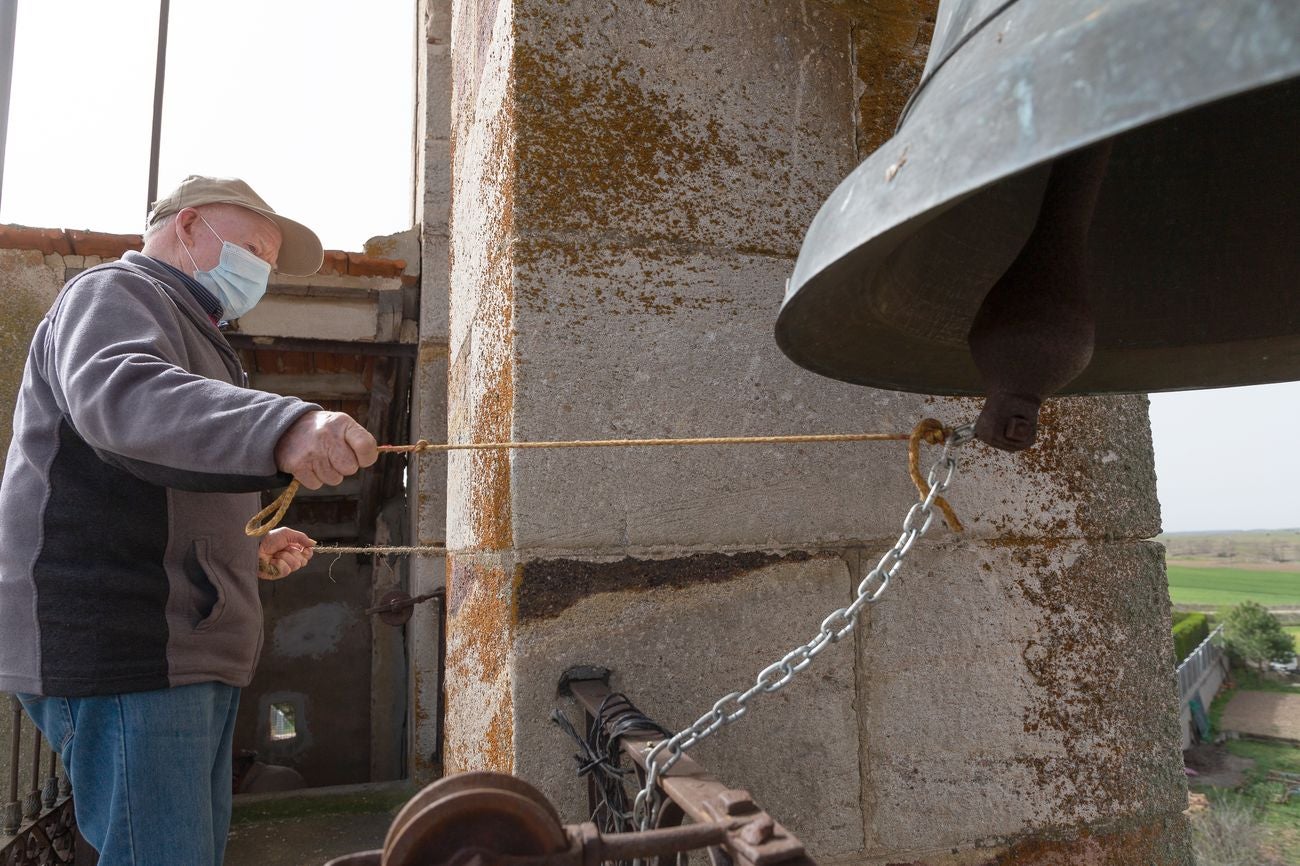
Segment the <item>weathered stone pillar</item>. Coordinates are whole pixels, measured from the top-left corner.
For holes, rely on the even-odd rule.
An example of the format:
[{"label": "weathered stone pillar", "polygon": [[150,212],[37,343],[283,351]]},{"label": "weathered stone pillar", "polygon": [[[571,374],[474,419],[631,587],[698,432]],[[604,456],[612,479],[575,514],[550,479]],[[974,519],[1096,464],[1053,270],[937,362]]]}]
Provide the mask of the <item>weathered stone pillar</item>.
[{"label": "weathered stone pillar", "polygon": [[[770,337],[776,309],[804,231],[820,203],[896,115],[923,55],[932,3],[456,0],[452,31],[453,97],[449,433],[453,441],[908,430],[925,415],[956,423],[973,418],[978,403],[856,388],[813,376],[784,359]],[[1159,527],[1144,399],[1065,399],[1048,405],[1041,445],[1018,456],[967,447],[951,500],[968,526],[960,536],[936,527],[856,632],[783,690],[692,753],[731,784],[747,788],[828,863],[1189,863],[1181,812],[1184,800],[1161,548],[1146,541]],[[558,676],[573,663],[601,664],[647,714],[680,728],[812,634],[892,541],[913,498],[902,444],[825,445],[453,454],[449,462],[448,768],[511,770],[540,786],[575,821],[586,803],[564,736],[547,719],[555,705]]]},{"label": "weathered stone pillar", "polygon": [[[448,308],[449,290],[448,230],[450,211],[451,0],[420,0],[417,34],[417,104],[416,139],[420,144],[416,173],[414,208],[421,238],[420,343],[412,386],[411,438],[445,441],[447,425]],[[408,628],[411,688],[410,776],[422,784],[433,780],[442,772],[442,748],[439,721],[442,700],[441,627],[437,605],[417,605]],[[418,546],[445,542],[447,474],[446,457],[427,454],[409,461],[411,537]],[[440,556],[410,558],[411,595],[420,595],[445,585],[446,563]]]}]

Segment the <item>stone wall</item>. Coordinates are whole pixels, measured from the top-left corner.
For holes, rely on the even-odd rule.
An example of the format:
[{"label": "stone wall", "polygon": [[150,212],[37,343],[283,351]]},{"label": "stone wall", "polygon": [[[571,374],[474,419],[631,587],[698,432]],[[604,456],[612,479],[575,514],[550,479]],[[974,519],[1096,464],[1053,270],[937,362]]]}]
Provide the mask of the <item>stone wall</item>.
[{"label": "stone wall", "polygon": [[[823,199],[890,127],[924,59],[934,3],[459,0],[451,17],[452,187],[448,430],[452,442],[902,430],[929,415],[953,424],[973,418],[977,402],[854,388],[801,371],[776,350],[771,327],[804,230]],[[826,863],[1189,863],[1181,811],[1185,805],[1161,548],[1146,541],[1159,527],[1145,399],[1137,397],[1050,402],[1039,447],[1017,456],[967,447],[951,499],[967,531],[934,530],[848,642],[830,650],[790,686],[692,753],[730,784],[747,788]],[[447,539],[450,550],[446,755],[449,770],[512,770],[542,788],[572,822],[582,818],[586,787],[574,776],[570,745],[548,718],[552,708],[577,709],[555,695],[560,673],[577,662],[611,667],[614,685],[667,727],[682,727],[816,630],[893,540],[913,497],[901,444],[826,445],[453,454],[448,464]]]}]

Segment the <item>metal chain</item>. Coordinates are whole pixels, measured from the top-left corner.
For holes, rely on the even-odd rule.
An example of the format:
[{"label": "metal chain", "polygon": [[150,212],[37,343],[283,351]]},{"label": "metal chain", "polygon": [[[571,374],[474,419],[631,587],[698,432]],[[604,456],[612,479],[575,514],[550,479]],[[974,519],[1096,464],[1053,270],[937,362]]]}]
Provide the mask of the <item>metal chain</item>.
[{"label": "metal chain", "polygon": [[852,603],[831,613],[822,621],[818,634],[807,643],[793,649],[776,662],[763,669],[749,690],[729,693],[716,701],[712,708],[687,728],[655,745],[646,757],[645,785],[635,797],[633,815],[641,830],[647,830],[656,824],[662,801],[657,785],[659,779],[690,749],[719,730],[740,720],[749,710],[751,701],[760,695],[776,693],[786,686],[820,654],[852,632],[863,609],[878,600],[901,569],[904,560],[919,538],[927,532],[935,518],[934,503],[952,483],[957,464],[954,451],[975,437],[972,423],[957,428],[947,437],[942,454],[926,475],[930,490],[926,497],[912,506],[902,524],[903,532],[893,546],[859,584]]}]

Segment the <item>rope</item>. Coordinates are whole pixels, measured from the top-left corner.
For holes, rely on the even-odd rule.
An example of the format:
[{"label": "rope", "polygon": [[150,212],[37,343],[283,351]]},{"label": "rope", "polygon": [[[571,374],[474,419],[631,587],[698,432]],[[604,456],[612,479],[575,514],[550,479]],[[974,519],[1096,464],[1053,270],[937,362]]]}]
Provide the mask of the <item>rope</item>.
[{"label": "rope", "polygon": [[[816,434],[773,436],[622,439],[602,440],[524,441],[469,443],[433,443],[423,439],[409,445],[380,445],[379,452],[405,452],[415,454],[430,452],[615,447],[647,447],[758,444],[793,444],[905,440],[909,442],[909,471],[922,499],[928,495],[930,489],[919,469],[919,446],[922,441],[932,445],[942,444],[951,431],[935,419],[923,419],[910,434],[895,433]],[[246,534],[253,537],[264,536],[281,522],[300,487],[300,482],[295,478],[277,498],[250,519],[245,528]],[[952,531],[961,531],[961,524],[946,501],[941,497],[935,499]],[[416,554],[445,550],[440,546],[389,549],[394,553]],[[367,553],[378,552],[381,548],[316,548],[317,551]]]},{"label": "rope", "polygon": [[[924,441],[932,445],[942,444],[950,432],[936,419],[923,419],[914,429],[909,438],[908,457],[909,473],[922,501],[928,496],[931,488],[920,469],[920,442]],[[963,532],[964,528],[953,509],[943,496],[935,497],[935,504],[939,507],[950,530],[954,532]]]},{"label": "rope", "polygon": [[312,548],[312,553],[341,554],[392,555],[445,555],[446,551],[445,545],[441,544],[420,546],[317,546]]},{"label": "rope", "polygon": [[900,441],[909,439],[909,434],[883,433],[862,433],[858,434],[816,434],[773,436],[636,439],[543,441],[468,443],[432,443],[422,439],[411,445],[379,446],[381,451],[439,452],[466,450],[552,449],[561,448],[685,446],[737,444],[775,444],[874,441]]}]

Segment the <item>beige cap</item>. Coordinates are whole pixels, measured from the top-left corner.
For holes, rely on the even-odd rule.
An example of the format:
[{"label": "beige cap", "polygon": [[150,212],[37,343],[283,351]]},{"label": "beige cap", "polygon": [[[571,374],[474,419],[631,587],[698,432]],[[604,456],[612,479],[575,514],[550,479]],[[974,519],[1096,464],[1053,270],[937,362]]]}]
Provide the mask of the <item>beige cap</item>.
[{"label": "beige cap", "polygon": [[278,214],[243,180],[235,178],[221,178],[192,175],[184,179],[173,192],[155,202],[147,218],[147,227],[151,227],[163,218],[176,214],[184,208],[216,203],[227,203],[241,206],[261,214],[273,221],[281,229],[282,239],[276,269],[281,274],[298,276],[315,274],[324,262],[322,245],[317,235],[305,226]]}]

